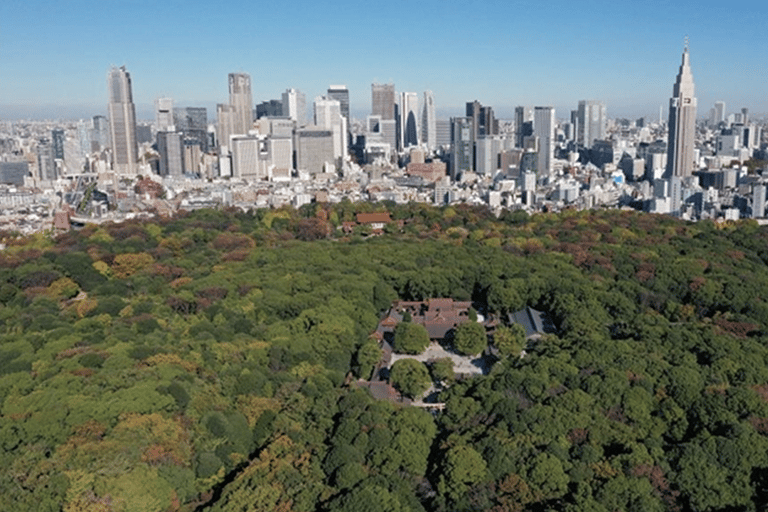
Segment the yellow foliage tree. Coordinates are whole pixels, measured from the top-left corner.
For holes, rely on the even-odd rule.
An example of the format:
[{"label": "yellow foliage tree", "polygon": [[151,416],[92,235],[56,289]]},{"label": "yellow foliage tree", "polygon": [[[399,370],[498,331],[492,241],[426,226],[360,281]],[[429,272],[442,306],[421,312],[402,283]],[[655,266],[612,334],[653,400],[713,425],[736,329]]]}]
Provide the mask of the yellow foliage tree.
[{"label": "yellow foliage tree", "polygon": [[112,266],[113,275],[118,278],[127,278],[155,262],[154,258],[148,253],[140,252],[142,253],[126,253],[115,256]]}]

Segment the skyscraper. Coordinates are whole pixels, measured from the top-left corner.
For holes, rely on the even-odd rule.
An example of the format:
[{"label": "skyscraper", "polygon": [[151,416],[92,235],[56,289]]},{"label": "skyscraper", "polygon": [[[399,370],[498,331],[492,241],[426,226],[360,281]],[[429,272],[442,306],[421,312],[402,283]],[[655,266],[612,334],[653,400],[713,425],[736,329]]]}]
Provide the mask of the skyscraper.
[{"label": "skyscraper", "polygon": [[281,117],[283,114],[283,110],[282,101],[274,99],[273,100],[265,101],[257,105],[256,106],[256,118],[259,119],[263,117]]},{"label": "skyscraper", "polygon": [[39,143],[36,149],[38,170],[38,176],[40,180],[48,181],[57,180],[56,169],[56,165],[54,159],[53,147],[48,140],[44,139],[39,142]]},{"label": "skyscraper", "polygon": [[401,148],[418,145],[419,144],[418,123],[418,95],[414,92],[403,92],[401,95],[400,118],[401,122]]},{"label": "skyscraper", "polygon": [[382,120],[395,120],[395,88],[394,84],[384,84],[372,83],[372,115],[376,116],[380,116]]},{"label": "skyscraper", "polygon": [[684,177],[691,176],[695,166],[694,155],[695,127],[697,100],[694,95],[694,84],[690,67],[688,46],[686,41],[681,64],[670,102],[669,113],[669,127],[667,169],[664,177],[668,179],[673,176]]},{"label": "skyscraper", "polygon": [[332,98],[320,96],[315,99],[314,109],[315,125],[332,131],[334,152],[334,158],[346,157],[347,152],[346,137],[347,128],[346,119],[342,116],[340,102]]},{"label": "skyscraper", "polygon": [[253,106],[250,75],[243,73],[229,73],[229,86],[230,104],[234,109],[233,124],[234,134],[246,134],[253,128]]},{"label": "skyscraper", "polygon": [[341,114],[346,120],[348,125],[350,117],[350,108],[349,91],[346,85],[330,85],[327,91],[327,97],[339,101]]},{"label": "skyscraper", "polygon": [[65,134],[64,129],[53,129],[51,141],[52,139],[53,158],[63,160],[64,158]]},{"label": "skyscraper", "polygon": [[437,131],[434,99],[432,91],[426,91],[423,93],[424,103],[422,117],[422,141],[426,146],[429,151],[431,151],[435,149],[437,145]]},{"label": "skyscraper", "polygon": [[595,140],[601,140],[605,139],[606,133],[606,109],[604,103],[596,101],[583,100],[578,103],[576,130],[576,139],[577,143],[587,148],[591,147]]},{"label": "skyscraper", "polygon": [[99,152],[110,146],[109,136],[110,130],[108,119],[103,116],[96,115],[92,119],[92,132],[90,132],[90,145],[89,152]]},{"label": "skyscraper", "polygon": [[554,107],[548,106],[538,106],[534,108],[533,131],[539,142],[537,160],[537,175],[540,177],[549,175],[551,170],[554,157],[555,133],[555,111]]},{"label": "skyscraper", "polygon": [[282,95],[282,116],[289,117],[295,121],[299,127],[305,125],[307,116],[306,113],[306,99],[304,93],[294,88],[289,88]]},{"label": "skyscraper", "polygon": [[534,114],[533,108],[529,106],[519,106],[515,108],[516,147],[523,148],[524,144],[524,137],[528,136],[533,134],[532,126]]},{"label": "skyscraper", "polygon": [[181,133],[170,131],[159,131],[157,134],[157,148],[160,155],[159,164],[159,172],[161,176],[172,176],[177,177],[182,176],[184,172],[183,161],[183,150],[182,137]]},{"label": "skyscraper", "polygon": [[208,126],[207,111],[206,107],[186,107],[182,108],[173,108],[173,123],[177,131],[183,134],[186,142],[193,141],[198,144],[203,152],[208,152],[208,143],[207,130]]},{"label": "skyscraper", "polygon": [[716,101],[714,104],[714,115],[713,124],[717,125],[720,123],[725,122],[726,118],[726,105],[724,101]]},{"label": "skyscraper", "polygon": [[460,178],[464,173],[473,171],[473,149],[474,144],[473,133],[473,123],[471,117],[460,117],[456,118],[451,118],[451,168],[450,170],[451,178],[455,180]]},{"label": "skyscraper", "polygon": [[173,112],[173,98],[157,98],[155,101],[156,131],[170,131],[174,125]]},{"label": "skyscraper", "polygon": [[498,128],[493,111],[492,107],[483,106],[477,100],[466,103],[466,116],[473,118],[473,136],[476,141],[481,136],[498,134]]},{"label": "skyscraper", "polygon": [[217,143],[219,147],[224,146],[229,148],[231,136],[238,134],[235,128],[236,109],[232,105],[228,104],[217,104],[217,130],[216,134],[217,138]]},{"label": "skyscraper", "polygon": [[138,158],[138,148],[136,136],[136,127],[135,108],[132,97],[131,78],[125,66],[119,68],[114,67],[109,70],[107,79],[109,99],[108,108],[113,161],[113,169],[120,173],[135,174],[137,170]]}]

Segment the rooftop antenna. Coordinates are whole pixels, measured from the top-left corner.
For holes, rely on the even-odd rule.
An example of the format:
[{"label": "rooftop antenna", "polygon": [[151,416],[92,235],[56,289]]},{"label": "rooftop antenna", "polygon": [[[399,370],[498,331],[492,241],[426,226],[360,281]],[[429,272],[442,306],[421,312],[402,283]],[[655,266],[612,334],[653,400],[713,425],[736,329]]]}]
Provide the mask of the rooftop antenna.
[{"label": "rooftop antenna", "polygon": [[689,46],[689,37],[686,35],[684,39],[684,48],[685,52],[688,52]]}]

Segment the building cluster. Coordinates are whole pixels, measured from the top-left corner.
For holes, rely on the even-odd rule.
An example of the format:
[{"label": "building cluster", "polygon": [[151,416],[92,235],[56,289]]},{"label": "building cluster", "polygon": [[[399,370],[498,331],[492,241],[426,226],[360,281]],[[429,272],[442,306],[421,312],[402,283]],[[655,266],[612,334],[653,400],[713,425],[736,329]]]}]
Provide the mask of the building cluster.
[{"label": "building cluster", "polygon": [[[7,226],[33,207],[41,209],[42,218],[53,218],[53,210],[67,208],[74,217],[115,219],[140,212],[171,213],[175,210],[211,206],[268,207],[289,204],[299,206],[313,201],[368,200],[417,201],[447,204],[457,201],[488,205],[495,210],[555,211],[563,208],[630,207],[693,219],[764,218],[766,190],[763,174],[767,151],[761,124],[750,118],[747,108],[728,115],[724,101],[715,102],[707,120],[699,120],[689,51],[686,45],[669,104],[668,121],[608,119],[605,102],[584,99],[562,120],[552,106],[517,106],[512,119],[498,119],[492,108],[477,101],[467,102],[465,115],[438,120],[433,92],[397,92],[394,84],[371,84],[371,113],[363,120],[350,117],[350,93],[345,85],[332,85],[312,102],[309,113],[305,93],[290,87],[280,97],[254,104],[250,75],[232,72],[228,77],[229,102],[216,105],[215,119],[210,119],[205,107],[176,107],[172,98],[156,98],[154,122],[140,123],[136,120],[131,78],[125,67],[109,69],[107,115],[69,123],[6,122],[0,125],[0,205]],[[164,193],[147,193],[155,188],[136,185],[141,180],[153,180]]]}]

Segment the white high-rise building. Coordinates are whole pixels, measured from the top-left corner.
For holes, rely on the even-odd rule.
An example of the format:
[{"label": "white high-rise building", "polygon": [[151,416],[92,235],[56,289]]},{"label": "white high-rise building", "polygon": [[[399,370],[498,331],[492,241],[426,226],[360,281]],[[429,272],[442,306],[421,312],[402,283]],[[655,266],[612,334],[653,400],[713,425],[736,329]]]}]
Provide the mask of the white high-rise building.
[{"label": "white high-rise building", "polygon": [[135,106],[133,102],[130,74],[126,70],[125,65],[119,68],[115,67],[111,68],[108,74],[108,86],[109,102],[108,107],[113,163],[113,169],[119,173],[130,174],[136,174],[138,163],[138,146],[136,136],[136,129]]},{"label": "white high-rise building", "polygon": [[577,142],[587,148],[591,147],[595,140],[604,140],[606,136],[606,111],[605,104],[598,101],[583,100],[578,103],[576,132],[577,136]]},{"label": "white high-rise building", "polygon": [[419,144],[418,122],[418,94],[414,92],[401,92],[400,115],[400,121],[401,147],[406,148],[411,146],[415,146]]},{"label": "white high-rise building", "polygon": [[555,134],[555,111],[554,107],[548,106],[538,106],[534,108],[533,125],[533,134],[538,140],[537,173],[539,177],[547,176],[551,171],[554,158]]},{"label": "white high-rise building", "polygon": [[230,105],[234,108],[233,127],[233,134],[246,134],[253,128],[253,105],[250,74],[242,73],[229,73],[229,85]]},{"label": "white high-rise building", "polygon": [[697,100],[695,96],[694,84],[690,66],[688,47],[686,43],[676,82],[673,87],[673,94],[670,100],[669,119],[668,155],[665,177],[669,180],[672,176],[685,177],[691,176],[696,164],[694,152],[696,121]]},{"label": "white high-rise building", "polygon": [[293,119],[299,127],[306,124],[306,99],[304,93],[294,88],[289,88],[282,95],[282,102],[283,116]]},{"label": "white high-rise building", "polygon": [[174,110],[173,105],[174,103],[172,98],[157,98],[155,101],[155,114],[156,118],[155,123],[155,127],[158,132],[165,131],[174,131],[174,125],[173,112]]},{"label": "white high-rise building", "polygon": [[231,104],[217,104],[217,129],[216,133],[218,146],[225,148],[230,149],[230,139],[232,135],[236,135],[238,134],[235,127],[236,121],[236,110]]},{"label": "white high-rise building", "polygon": [[341,105],[339,101],[327,97],[322,96],[315,98],[314,109],[315,125],[319,127],[331,130],[333,132],[334,158],[345,158],[347,154],[346,136],[347,130],[346,119],[341,112]]},{"label": "white high-rise building", "polygon": [[425,91],[423,95],[424,97],[424,103],[422,115],[422,141],[426,146],[429,151],[435,150],[437,146],[437,136],[436,119],[434,99],[432,91]]}]

